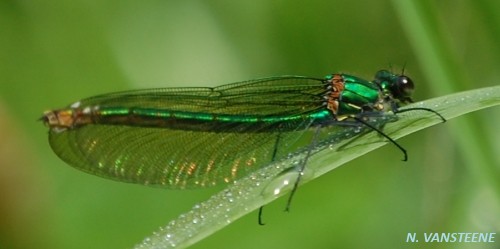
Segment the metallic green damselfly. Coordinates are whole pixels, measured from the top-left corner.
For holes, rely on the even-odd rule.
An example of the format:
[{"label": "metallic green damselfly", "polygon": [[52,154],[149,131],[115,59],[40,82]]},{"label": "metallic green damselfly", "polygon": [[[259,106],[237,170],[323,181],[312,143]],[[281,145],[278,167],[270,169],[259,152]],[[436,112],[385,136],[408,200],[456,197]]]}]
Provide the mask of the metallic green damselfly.
[{"label": "metallic green damselfly", "polygon": [[[274,161],[283,159],[296,150],[310,147],[315,142],[320,140],[324,130],[344,124],[366,126],[382,135],[403,151],[405,161],[408,155],[403,148],[378,128],[370,124],[366,117],[375,114],[398,113],[411,110],[431,111],[444,121],[443,117],[434,111],[426,108],[399,109],[407,103],[412,102],[410,97],[415,86],[409,76],[394,74],[386,70],[380,70],[372,82],[348,74],[331,74],[324,78],[296,76],[285,76],[254,80],[224,85],[212,88],[166,88],[120,92],[101,95],[81,100],[65,108],[45,112],[41,120],[49,127],[49,139],[52,149],[59,157],[70,165],[88,173],[118,181],[161,186],[174,189],[204,187],[231,182]],[[310,152],[297,171],[302,173]],[[298,175],[294,191],[302,175]]]}]

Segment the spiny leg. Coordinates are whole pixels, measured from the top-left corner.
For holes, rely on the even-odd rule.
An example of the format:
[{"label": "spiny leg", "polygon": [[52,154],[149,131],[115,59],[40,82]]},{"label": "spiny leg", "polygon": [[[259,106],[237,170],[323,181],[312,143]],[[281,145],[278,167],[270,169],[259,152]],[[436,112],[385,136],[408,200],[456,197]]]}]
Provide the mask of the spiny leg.
[{"label": "spiny leg", "polygon": [[[280,134],[282,133],[278,133],[277,137],[276,138],[275,145],[273,150],[272,159],[271,161],[274,161],[278,150],[278,146],[280,138]],[[265,225],[262,220],[263,210],[264,206],[262,206],[259,208],[258,217],[258,224],[261,225]]]},{"label": "spiny leg", "polygon": [[306,155],[304,159],[303,159],[299,169],[299,173],[293,187],[288,199],[285,211],[288,212],[290,208],[291,202],[296,191],[299,185],[299,183],[303,174],[305,167],[310,156],[312,151],[316,145],[318,135],[320,131],[322,126],[320,125],[319,125],[314,133],[311,144],[310,144]]},{"label": "spiny leg", "polygon": [[352,117],[352,118],[357,121],[361,123],[366,126],[375,131],[387,139],[393,144],[397,147],[403,152],[404,156],[403,160],[401,161],[407,161],[408,159],[407,151],[400,145],[394,140],[386,134],[374,126],[363,120],[362,119],[355,116]]},{"label": "spiny leg", "polygon": [[413,107],[415,108],[398,109],[394,111],[395,115],[397,113],[401,113],[405,112],[418,110],[427,111],[433,113],[439,117],[443,122],[443,123],[446,122],[446,119],[440,114],[436,111],[433,110],[429,108],[417,107]]}]

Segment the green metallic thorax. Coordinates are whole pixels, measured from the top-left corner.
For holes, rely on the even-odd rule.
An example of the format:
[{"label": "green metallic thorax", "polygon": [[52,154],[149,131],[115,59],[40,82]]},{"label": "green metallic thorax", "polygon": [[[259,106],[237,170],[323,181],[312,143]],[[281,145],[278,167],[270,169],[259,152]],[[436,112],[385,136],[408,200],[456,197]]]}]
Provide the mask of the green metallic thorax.
[{"label": "green metallic thorax", "polygon": [[343,74],[344,82],[344,86],[345,88],[340,95],[338,102],[339,102],[339,108],[336,115],[341,115],[356,114],[361,112],[365,110],[378,110],[377,105],[380,99],[380,91],[378,87],[373,83],[359,78],[354,76],[348,75]]}]

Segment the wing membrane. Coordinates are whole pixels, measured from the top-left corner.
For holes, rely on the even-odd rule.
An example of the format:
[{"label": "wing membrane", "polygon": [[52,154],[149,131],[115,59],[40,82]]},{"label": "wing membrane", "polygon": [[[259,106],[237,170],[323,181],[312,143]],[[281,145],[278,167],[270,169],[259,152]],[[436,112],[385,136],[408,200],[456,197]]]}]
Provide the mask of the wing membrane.
[{"label": "wing membrane", "polygon": [[[121,125],[89,124],[62,132],[55,130],[50,131],[49,140],[54,151],[70,165],[92,174],[120,181],[163,186],[169,188],[187,188],[211,186],[224,182],[230,182],[250,172],[267,165],[274,160],[280,160],[296,150],[309,144],[312,136],[311,118],[293,123],[295,129],[273,130],[262,124],[256,125],[251,123],[227,124],[221,123],[218,129],[183,130],[166,127],[144,127]],[[236,83],[213,88],[168,88],[123,92],[98,96],[80,101],[81,107],[90,106],[111,106],[153,108],[177,111],[237,115],[277,115],[298,114],[312,112],[324,107],[325,83],[320,79],[292,76],[281,77]],[[211,125],[208,121],[199,125]],[[259,129],[265,132],[254,132]]]},{"label": "wing membrane", "polygon": [[[231,182],[248,173],[264,166],[275,160],[279,160],[295,150],[310,143],[310,130],[264,133],[209,132],[189,131],[155,128],[139,128],[127,126],[99,125],[88,125],[81,128],[60,133],[50,131],[50,142],[53,149],[59,156],[72,166],[92,174],[121,181],[153,185],[159,185],[169,188],[186,188],[212,186],[224,182]],[[273,150],[278,146],[277,153],[273,159]],[[309,124],[304,121],[304,126]]]}]

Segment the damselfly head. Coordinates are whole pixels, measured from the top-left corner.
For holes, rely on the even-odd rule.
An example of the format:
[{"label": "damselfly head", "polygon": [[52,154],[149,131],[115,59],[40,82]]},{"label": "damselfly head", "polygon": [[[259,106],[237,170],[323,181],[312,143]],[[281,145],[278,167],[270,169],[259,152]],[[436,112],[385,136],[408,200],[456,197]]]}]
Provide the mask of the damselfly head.
[{"label": "damselfly head", "polygon": [[398,100],[403,103],[412,102],[411,97],[414,90],[414,85],[412,80],[408,76],[404,75],[400,75],[394,74],[386,70],[381,70],[376,73],[374,82],[378,85],[385,94],[390,94],[393,98]]}]

